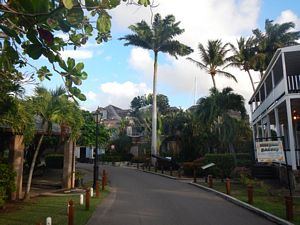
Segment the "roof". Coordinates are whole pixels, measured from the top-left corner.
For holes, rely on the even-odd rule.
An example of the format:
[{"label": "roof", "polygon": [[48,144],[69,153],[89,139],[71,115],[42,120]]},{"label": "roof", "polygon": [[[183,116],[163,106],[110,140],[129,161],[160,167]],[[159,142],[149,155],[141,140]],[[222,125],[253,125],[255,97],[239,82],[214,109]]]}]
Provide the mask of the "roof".
[{"label": "roof", "polygon": [[103,114],[103,120],[120,120],[128,116],[130,112],[130,110],[128,109],[122,109],[113,105],[109,105],[105,107],[104,108],[99,106],[97,110],[101,111]]}]

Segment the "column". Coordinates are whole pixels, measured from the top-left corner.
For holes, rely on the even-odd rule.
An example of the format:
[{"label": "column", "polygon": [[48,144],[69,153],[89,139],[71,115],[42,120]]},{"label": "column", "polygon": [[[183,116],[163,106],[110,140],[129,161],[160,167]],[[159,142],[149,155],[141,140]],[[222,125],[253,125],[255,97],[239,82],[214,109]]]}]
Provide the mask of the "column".
[{"label": "column", "polygon": [[281,137],[282,136],[280,126],[279,116],[278,112],[278,108],[276,107],[274,110],[275,118],[275,122],[277,137]]},{"label": "column", "polygon": [[286,101],[286,110],[287,114],[288,128],[288,134],[289,140],[290,154],[291,160],[292,170],[297,170],[296,161],[295,143],[294,133],[292,117],[291,107],[291,103],[290,98],[287,98]]},{"label": "column", "polygon": [[11,199],[14,200],[18,200],[23,198],[22,187],[23,172],[24,154],[24,150],[23,135],[13,135],[10,142],[9,160],[10,164],[11,164],[13,169],[16,173],[15,182],[16,187],[16,191],[12,193],[11,194]]},{"label": "column", "polygon": [[68,139],[68,140],[65,141],[64,146],[64,157],[63,176],[63,180],[62,182],[63,188],[68,189],[72,188],[72,175],[73,153],[73,141]]}]

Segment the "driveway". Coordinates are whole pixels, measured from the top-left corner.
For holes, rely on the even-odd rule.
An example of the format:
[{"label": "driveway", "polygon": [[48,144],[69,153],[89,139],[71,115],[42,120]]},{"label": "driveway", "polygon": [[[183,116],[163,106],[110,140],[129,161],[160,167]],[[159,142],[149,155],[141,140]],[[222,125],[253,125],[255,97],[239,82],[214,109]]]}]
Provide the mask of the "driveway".
[{"label": "driveway", "polygon": [[[168,225],[268,225],[273,223],[243,208],[241,208],[217,196],[185,183],[140,171],[134,169],[106,166],[105,168],[108,172],[111,187],[112,187],[111,193],[96,210],[89,221],[87,225]],[[101,170],[105,167],[101,166]]]}]

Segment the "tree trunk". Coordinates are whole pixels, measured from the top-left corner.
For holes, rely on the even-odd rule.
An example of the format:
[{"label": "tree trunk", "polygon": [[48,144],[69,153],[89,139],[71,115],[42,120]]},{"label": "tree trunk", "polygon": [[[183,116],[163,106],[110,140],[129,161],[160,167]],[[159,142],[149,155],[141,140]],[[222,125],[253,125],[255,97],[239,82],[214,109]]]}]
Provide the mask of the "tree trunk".
[{"label": "tree trunk", "polygon": [[255,88],[253,80],[249,70],[247,70],[247,72],[249,76],[251,83],[252,84],[253,92],[255,92]]},{"label": "tree trunk", "polygon": [[32,179],[34,169],[37,157],[43,140],[44,136],[44,134],[42,134],[40,138],[36,149],[34,153],[34,154],[30,168],[30,169],[28,177],[26,190],[25,192],[24,199],[29,199],[30,197],[30,191]]},{"label": "tree trunk", "polygon": [[214,88],[216,88],[216,84],[214,75],[212,73],[211,75],[212,79]]},{"label": "tree trunk", "polygon": [[[157,64],[158,52],[154,52],[154,65],[153,84],[153,95],[152,114],[152,130],[151,149],[151,153],[155,155],[157,155],[157,102],[156,93],[157,75]],[[152,163],[155,163],[155,160],[152,160]]]}]

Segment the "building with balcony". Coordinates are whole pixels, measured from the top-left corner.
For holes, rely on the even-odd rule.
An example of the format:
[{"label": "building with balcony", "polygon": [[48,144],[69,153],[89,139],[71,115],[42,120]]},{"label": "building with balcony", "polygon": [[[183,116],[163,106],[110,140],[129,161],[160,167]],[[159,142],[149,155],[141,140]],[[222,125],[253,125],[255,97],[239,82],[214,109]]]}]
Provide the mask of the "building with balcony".
[{"label": "building with balcony", "polygon": [[290,165],[293,171],[296,171],[300,169],[300,45],[278,49],[272,59],[265,73],[257,87],[249,102],[251,110],[251,123],[253,131],[254,142],[262,141],[279,140],[282,141],[288,165]]}]

